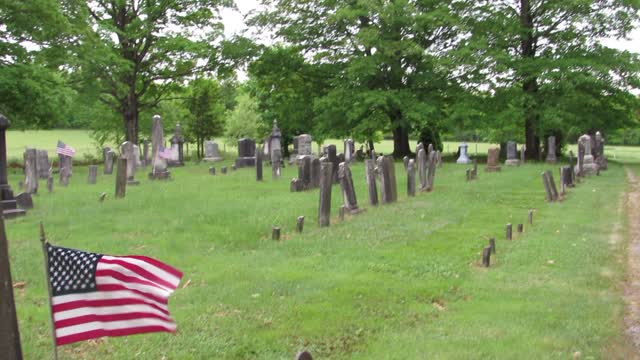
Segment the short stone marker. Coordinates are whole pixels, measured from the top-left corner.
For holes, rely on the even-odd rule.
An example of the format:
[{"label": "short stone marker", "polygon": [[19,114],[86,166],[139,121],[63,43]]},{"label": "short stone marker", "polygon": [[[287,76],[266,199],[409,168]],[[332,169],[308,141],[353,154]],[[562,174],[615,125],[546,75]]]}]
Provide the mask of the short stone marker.
[{"label": "short stone marker", "polygon": [[275,225],[272,229],[272,240],[280,240],[281,228],[276,226]]},{"label": "short stone marker", "polygon": [[487,246],[483,248],[482,261],[483,267],[490,267],[491,247],[492,246]]},{"label": "short stone marker", "polygon": [[98,168],[96,165],[90,165],[88,168],[88,184],[96,184]]},{"label": "short stone marker", "polygon": [[523,223],[522,225],[521,223],[517,225],[517,232],[519,233],[523,233]]},{"label": "short stone marker", "polygon": [[346,207],[343,205],[341,205],[339,209],[339,219],[341,222],[344,221],[345,217]]},{"label": "short stone marker", "polygon": [[303,352],[298,352],[295,357],[295,360],[313,360],[312,355],[307,351],[301,351]]},{"label": "short stone marker", "polygon": [[302,233],[303,231],[304,225],[304,221],[305,217],[304,216],[300,216],[297,218],[296,227],[297,232]]},{"label": "short stone marker", "polygon": [[512,240],[512,224],[510,223],[509,222],[506,226],[506,240]]},{"label": "short stone marker", "polygon": [[339,163],[339,179],[343,197],[343,204],[346,210],[353,214],[360,211],[358,207],[356,195],[353,182],[351,170],[346,162]]},{"label": "short stone marker", "polygon": [[216,168],[212,166],[212,167],[209,168],[208,171],[210,175],[216,175]]},{"label": "short stone marker", "polygon": [[36,150],[36,165],[39,179],[47,179],[49,175],[49,172],[51,168],[51,165],[48,158],[48,154],[47,150]]},{"label": "short stone marker", "polygon": [[29,148],[25,150],[23,157],[24,161],[24,170],[25,174],[24,189],[26,193],[33,194],[37,194],[38,188],[39,176],[37,166],[37,153],[36,149],[29,149]]},{"label": "short stone marker", "polygon": [[223,167],[221,167],[221,173],[223,174],[227,174],[227,167],[225,166]]},{"label": "short stone marker", "polygon": [[47,177],[47,189],[49,193],[52,193],[53,191],[54,180],[52,175],[49,175],[48,179]]},{"label": "short stone marker", "polygon": [[496,172],[501,170],[501,166],[499,164],[499,148],[489,148],[488,150],[487,163],[485,170],[485,171],[490,172]]},{"label": "short stone marker", "polygon": [[231,165],[231,170],[233,171],[237,170],[237,166],[234,164]]},{"label": "short stone marker", "polygon": [[102,202],[100,203],[104,202],[104,201],[106,197],[106,193],[104,192],[102,192],[99,197],[99,202]]},{"label": "short stone marker", "polygon": [[520,165],[520,161],[517,157],[517,145],[514,141],[510,141],[508,142],[507,143],[507,158],[505,162],[506,167],[507,166],[518,166]]},{"label": "short stone marker", "polygon": [[495,238],[490,238],[489,241],[489,245],[491,248],[491,252],[492,254],[496,254],[496,249]]},{"label": "short stone marker", "polygon": [[103,150],[105,150],[103,154],[103,164],[104,162],[103,174],[108,175],[113,173],[114,160],[115,160],[116,155],[114,151],[113,151],[108,147],[107,147]]},{"label": "short stone marker", "polygon": [[321,227],[326,227],[330,225],[331,197],[331,193],[333,181],[333,163],[321,160],[320,184],[319,199],[319,209],[318,213],[319,225]]},{"label": "short stone marker", "polygon": [[528,215],[528,220],[530,225],[534,224],[533,223],[533,218],[534,212],[533,210],[529,210]]},{"label": "short stone marker", "polygon": [[262,181],[263,179],[263,152],[261,148],[258,148],[256,152],[256,181]]}]

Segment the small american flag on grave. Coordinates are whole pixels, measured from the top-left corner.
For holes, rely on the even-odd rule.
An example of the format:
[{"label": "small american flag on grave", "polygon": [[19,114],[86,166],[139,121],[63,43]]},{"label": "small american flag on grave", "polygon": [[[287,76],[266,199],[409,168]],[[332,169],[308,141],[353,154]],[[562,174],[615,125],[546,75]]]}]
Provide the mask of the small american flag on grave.
[{"label": "small american flag on grave", "polygon": [[56,154],[72,157],[74,156],[76,151],[73,148],[66,144],[61,141],[58,141],[56,148]]},{"label": "small american flag on grave", "polygon": [[172,267],[154,259],[142,256],[110,256],[54,246],[47,243],[46,247],[48,259],[48,277],[51,288],[51,302],[56,344],[61,345],[106,336],[122,336],[152,332],[175,332],[176,325],[170,316],[168,306],[168,298],[177,287],[182,277],[182,273]]}]

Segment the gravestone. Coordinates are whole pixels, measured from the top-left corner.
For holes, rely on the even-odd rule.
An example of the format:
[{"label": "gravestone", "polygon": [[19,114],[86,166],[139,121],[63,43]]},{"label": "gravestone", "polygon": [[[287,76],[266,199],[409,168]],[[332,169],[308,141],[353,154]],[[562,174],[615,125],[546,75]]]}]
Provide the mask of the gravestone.
[{"label": "gravestone", "polygon": [[144,164],[143,163],[141,159],[141,154],[139,146],[138,146],[134,144],[133,148],[135,163],[136,169],[142,168]]},{"label": "gravestone", "polygon": [[38,176],[41,179],[47,179],[51,168],[51,165],[48,158],[48,154],[47,150],[36,150],[36,164]]},{"label": "gravestone", "polygon": [[438,151],[434,152],[432,151],[428,156],[428,163],[427,184],[426,191],[432,191],[434,187],[435,174],[436,168],[436,159],[440,156],[440,152]]},{"label": "gravestone", "polygon": [[126,168],[127,176],[127,185],[138,185],[140,182],[135,180],[135,175],[137,167],[137,161],[136,156],[137,156],[135,151],[134,144],[126,140],[120,147],[121,157],[127,159],[127,170]]},{"label": "gravestone", "polygon": [[489,148],[488,150],[487,163],[485,170],[485,171],[490,172],[494,172],[502,170],[499,164],[499,148]]},{"label": "gravestone", "polygon": [[506,167],[507,166],[518,166],[520,165],[520,161],[517,156],[517,145],[514,141],[510,141],[508,142],[507,143],[507,158],[505,162]]},{"label": "gravestone", "polygon": [[411,197],[415,196],[416,186],[415,166],[415,162],[412,158],[408,163],[407,168],[407,195]]},{"label": "gravestone", "polygon": [[351,214],[358,213],[360,210],[357,203],[357,199],[353,182],[351,170],[346,162],[341,162],[339,165],[339,179],[342,192],[343,196],[343,204],[346,210]]},{"label": "gravestone", "polygon": [[16,196],[16,203],[19,208],[26,210],[31,209],[34,207],[33,203],[33,199],[30,193],[24,192],[22,192]]},{"label": "gravestone", "polygon": [[258,149],[256,153],[256,181],[262,181],[263,179],[263,156],[262,149],[258,148]]},{"label": "gravestone", "polygon": [[210,161],[214,162],[217,161],[221,161],[224,159],[220,156],[219,151],[218,143],[208,140],[204,142],[204,151],[205,153],[203,161]]},{"label": "gravestone", "polygon": [[545,162],[550,164],[554,164],[557,163],[556,148],[556,141],[555,136],[549,136],[547,140],[547,154]]},{"label": "gravestone", "polygon": [[365,175],[368,188],[369,201],[370,205],[374,206],[378,206],[378,198],[376,180],[376,165],[374,160],[370,159],[365,159]]},{"label": "gravestone", "polygon": [[36,149],[29,149],[29,148],[25,150],[23,157],[24,161],[24,173],[25,171],[24,189],[25,193],[32,194],[37,194],[38,188],[39,176],[37,168],[37,153]]},{"label": "gravestone", "polygon": [[595,160],[597,165],[600,170],[608,170],[608,162],[604,154],[604,146],[605,140],[600,132],[601,131],[597,131],[595,137],[596,148],[595,146],[596,157]]},{"label": "gravestone", "polygon": [[313,155],[312,144],[312,139],[311,135],[306,134],[302,134],[298,136],[297,137],[297,147],[295,148],[296,152],[296,159],[298,159],[303,156],[308,155]]},{"label": "gravestone", "polygon": [[12,189],[8,182],[7,159],[6,151],[7,147],[6,136],[6,131],[10,126],[10,120],[0,113],[0,210],[5,219],[21,216],[26,214],[26,210],[17,208],[17,203],[14,197]]},{"label": "gravestone", "polygon": [[227,168],[226,166],[222,166],[224,167],[220,167],[222,168],[220,169],[222,174],[227,174]]},{"label": "gravestone", "polygon": [[416,158],[418,175],[420,183],[420,191],[425,191],[427,188],[427,167],[428,169],[427,156],[425,151],[423,148],[419,148],[417,152],[417,156]]},{"label": "gravestone", "polygon": [[127,162],[127,158],[123,157],[118,157],[117,162],[115,188],[115,198],[124,198],[126,194],[127,176],[127,169],[128,165]]},{"label": "gravestone", "polygon": [[579,144],[581,144],[584,149],[584,155],[582,161],[580,172],[583,176],[587,175],[591,175],[596,173],[598,169],[597,165],[594,161],[594,158],[592,154],[592,147],[591,149],[592,143],[591,138],[588,134],[583,134],[578,140]]},{"label": "gravestone", "polygon": [[214,175],[216,175],[216,168],[212,166],[211,168],[210,166],[209,170],[208,168],[209,174]]},{"label": "gravestone", "polygon": [[441,168],[443,165],[442,154],[439,150],[437,151],[436,152],[436,161],[437,167]]},{"label": "gravestone", "polygon": [[154,115],[152,122],[152,153],[151,162],[152,168],[149,174],[149,178],[153,180],[165,180],[170,178],[170,173],[167,169],[167,161],[159,154],[164,145],[164,136],[161,118],[159,115]]},{"label": "gravestone", "polygon": [[114,151],[112,151],[109,147],[105,147],[103,150],[103,156],[104,166],[103,173],[106,175],[111,174],[113,173],[113,169],[114,161],[116,155]]},{"label": "gravestone", "polygon": [[332,163],[333,165],[332,170],[333,168],[333,181],[334,183],[338,183],[338,167],[340,162],[338,157],[337,154],[337,150],[335,145],[327,145],[329,146],[325,147],[325,152],[324,156],[327,157],[328,161]]},{"label": "gravestone", "polygon": [[554,178],[553,179],[553,175],[551,171],[547,170],[546,172],[549,182],[552,194],[553,201],[555,201],[559,199],[559,193],[558,193]]},{"label": "gravestone", "polygon": [[47,189],[49,193],[51,193],[53,192],[54,180],[52,175],[50,174],[48,178],[47,179]]},{"label": "gravestone", "polygon": [[353,157],[355,152],[355,145],[353,139],[345,139],[344,142],[344,154],[345,162],[349,163],[353,161]]},{"label": "gravestone", "polygon": [[461,164],[470,164],[471,162],[467,153],[468,145],[464,142],[459,145],[459,150],[460,154],[458,159],[457,159],[456,163]]},{"label": "gravestone", "polygon": [[62,172],[63,167],[66,171],[66,175],[68,178],[72,176],[72,170],[73,172],[72,163],[72,157],[64,155],[58,154],[59,156],[59,172]]},{"label": "gravestone", "polygon": [[541,174],[542,178],[543,184],[545,190],[546,198],[548,202],[554,201],[550,182],[545,171]]},{"label": "gravestone", "polygon": [[397,199],[397,189],[393,189],[396,185],[395,180],[395,172],[393,160],[391,158],[383,156],[378,156],[377,163],[378,173],[380,180],[380,184],[381,200],[382,204],[385,204],[395,202]]},{"label": "gravestone", "polygon": [[88,184],[96,184],[98,167],[95,165],[90,165],[88,168]]},{"label": "gravestone", "polygon": [[312,160],[310,155],[302,156],[298,162],[298,177],[291,180],[291,191],[297,192],[306,190],[311,188],[311,164]]},{"label": "gravestone", "polygon": [[143,147],[142,162],[145,167],[151,163],[149,153],[149,148],[150,142],[148,139],[144,139],[143,142]]},{"label": "gravestone", "polygon": [[238,157],[235,162],[237,168],[247,167],[251,167],[255,166],[255,157],[256,147],[254,139],[243,138],[238,141]]},{"label": "gravestone", "polygon": [[272,170],[272,179],[276,180],[281,176],[281,172],[282,158],[281,132],[277,125],[277,122],[274,120],[272,131],[269,137],[269,142],[270,158]]},{"label": "gravestone", "polygon": [[172,151],[172,156],[168,164],[170,166],[184,166],[183,148],[184,140],[180,123],[176,123],[173,136],[170,139]]},{"label": "gravestone", "polygon": [[404,156],[403,159],[403,163],[405,171],[407,171],[409,161],[409,157],[408,156]]},{"label": "gravestone", "polygon": [[318,188],[320,185],[320,178],[321,164],[319,159],[314,157],[311,161],[311,188]]},{"label": "gravestone", "polygon": [[69,182],[69,179],[71,175],[70,173],[70,169],[67,167],[61,167],[59,171],[59,184],[62,186],[68,186]]},{"label": "gravestone", "polygon": [[523,166],[525,163],[525,159],[526,145],[522,145],[520,149],[520,161]]},{"label": "gravestone", "polygon": [[320,181],[319,202],[319,209],[318,213],[319,225],[321,227],[326,227],[330,225],[331,196],[331,193],[333,181],[333,163],[327,160],[329,159],[324,157],[321,161]]}]

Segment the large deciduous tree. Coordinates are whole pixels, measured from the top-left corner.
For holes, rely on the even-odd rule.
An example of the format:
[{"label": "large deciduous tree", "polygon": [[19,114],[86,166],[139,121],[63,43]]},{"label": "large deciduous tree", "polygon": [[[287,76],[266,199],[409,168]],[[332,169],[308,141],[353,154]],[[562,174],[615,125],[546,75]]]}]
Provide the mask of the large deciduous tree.
[{"label": "large deciduous tree", "polygon": [[88,0],[85,8],[89,26],[78,50],[79,58],[77,66],[84,76],[85,83],[99,87],[102,93],[100,100],[122,116],[126,140],[138,143],[139,115],[142,110],[155,107],[159,102],[169,97],[181,82],[195,73],[203,74],[215,70],[215,58],[219,52],[215,45],[223,33],[218,11],[224,6],[233,6],[233,0]]},{"label": "large deciduous tree", "polygon": [[498,118],[511,117],[511,122],[520,122],[528,158],[536,159],[540,158],[540,142],[543,137],[569,126],[577,126],[582,131],[591,131],[600,126],[618,126],[633,118],[637,100],[628,90],[638,87],[638,61],[637,56],[604,47],[601,43],[604,38],[625,37],[638,19],[638,1],[617,0],[484,0],[476,2],[469,19],[472,26],[462,54],[470,55],[477,68],[478,78],[469,77],[470,82],[489,84],[489,91],[495,97],[506,96],[506,99],[493,99],[501,107],[496,107],[492,115]]},{"label": "large deciduous tree", "polygon": [[253,19],[253,23],[271,28],[277,38],[300,49],[306,60],[313,64],[332,64],[334,73],[330,78],[331,90],[315,103],[316,119],[326,125],[326,131],[345,129],[351,136],[371,139],[376,130],[392,131],[394,140],[394,156],[401,157],[410,153],[409,135],[413,131],[428,125],[426,119],[432,120],[438,117],[443,106],[442,101],[452,79],[445,56],[458,39],[457,15],[467,4],[462,1],[423,0],[351,1],[317,0],[298,2],[287,0],[263,0],[268,10]]}]

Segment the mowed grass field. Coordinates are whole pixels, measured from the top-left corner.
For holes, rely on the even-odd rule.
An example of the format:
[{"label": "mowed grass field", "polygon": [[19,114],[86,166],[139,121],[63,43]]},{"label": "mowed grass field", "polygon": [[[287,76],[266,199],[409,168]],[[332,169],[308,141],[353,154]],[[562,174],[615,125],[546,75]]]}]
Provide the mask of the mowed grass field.
[{"label": "mowed grass field", "polygon": [[[622,285],[625,278],[627,234],[622,194],[627,188],[623,166],[612,162],[609,170],[580,183],[561,203],[545,203],[540,172],[558,167],[535,163],[490,174],[480,170],[477,181],[465,182],[465,166],[447,163],[436,172],[435,191],[408,198],[402,163],[396,163],[399,202],[374,208],[368,205],[363,163],[355,163],[352,168],[359,205],[367,211],[339,222],[337,214],[342,198],[339,185],[332,188],[332,225],[328,228],[317,227],[318,189],[302,193],[289,193],[289,180],[297,175],[297,169],[287,165],[280,180],[272,181],[266,168],[264,182],[255,182],[255,169],[239,169],[222,176],[218,168],[233,163],[231,157],[216,165],[219,175],[209,176],[205,162],[172,169],[172,181],[156,183],[146,179],[147,168],[139,171],[140,186],[128,187],[126,199],[113,199],[115,175],[100,175],[96,185],[86,185],[87,167],[75,167],[69,188],[56,187],[50,195],[42,186],[27,217],[7,221],[13,281],[27,283],[15,293],[25,359],[50,359],[51,345],[49,314],[37,223],[42,221],[52,244],[114,255],[140,254],[154,257],[184,271],[184,280],[169,302],[179,332],[103,339],[59,347],[60,359],[291,359],[298,350],[307,349],[318,359],[450,359],[631,358],[634,354],[624,335]],[[496,237],[497,251],[490,269],[480,268],[480,253],[490,237]],[[505,223],[525,223],[525,230],[511,241],[504,239]],[[270,238],[272,225],[282,226],[282,241],[274,242]],[[15,190],[23,174],[12,168],[9,179]],[[304,233],[295,233],[296,217],[306,216]],[[535,210],[533,227],[526,224],[528,209]],[[57,140],[48,140],[28,145],[42,147]],[[101,191],[109,194],[104,203],[97,202]],[[10,131],[7,142],[17,141]]]}]

